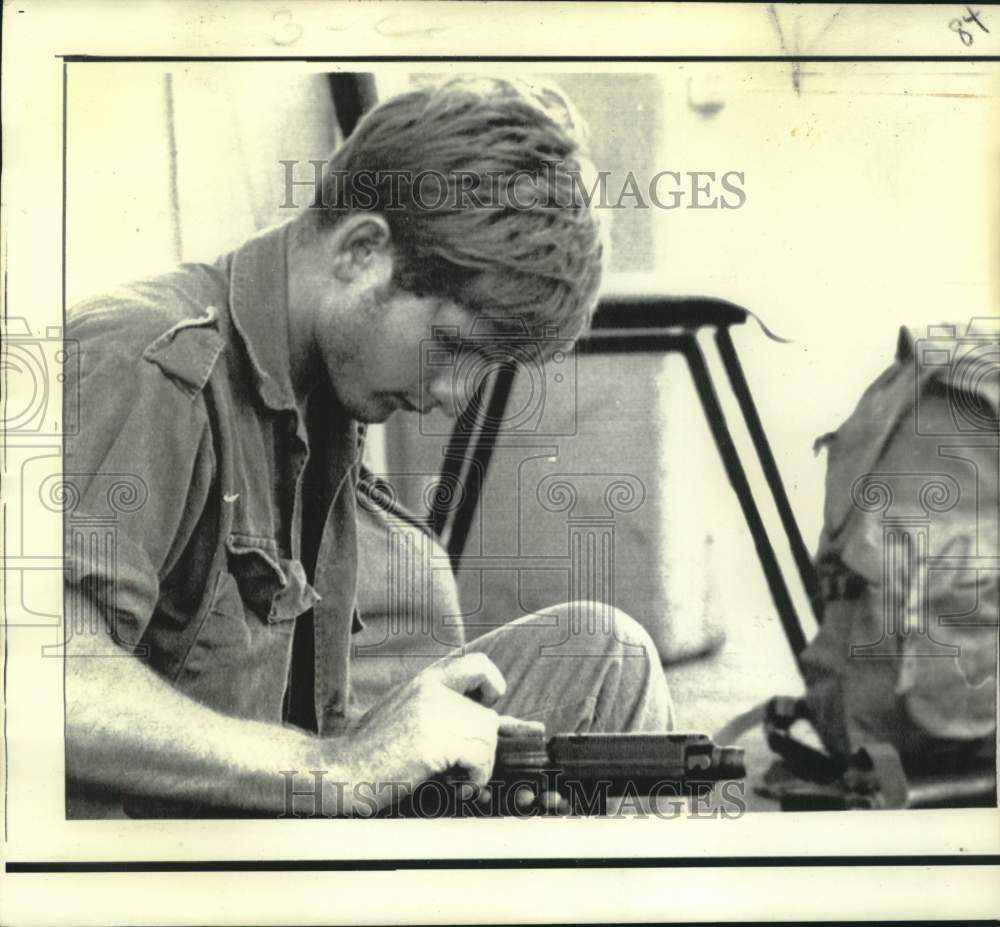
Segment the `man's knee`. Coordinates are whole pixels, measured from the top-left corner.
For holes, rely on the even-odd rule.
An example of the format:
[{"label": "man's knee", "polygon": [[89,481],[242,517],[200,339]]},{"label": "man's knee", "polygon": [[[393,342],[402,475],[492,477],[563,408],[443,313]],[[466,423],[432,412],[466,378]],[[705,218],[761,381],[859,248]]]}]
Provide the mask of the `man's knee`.
[{"label": "man's knee", "polygon": [[600,603],[578,600],[554,606],[511,622],[496,634],[481,638],[505,675],[511,671],[509,694],[514,700],[503,711],[543,719],[553,730],[640,731],[665,731],[674,726],[671,701],[655,644],[644,628],[622,610]]},{"label": "man's knee", "polygon": [[660,731],[673,729],[675,715],[656,646],[649,634],[635,619],[620,609],[596,602],[576,601],[560,606],[563,625],[568,632],[561,646],[563,652],[581,658],[591,657],[599,660],[584,660],[588,664],[603,664],[608,674],[603,677],[605,687],[613,680],[606,692],[613,693],[614,705],[599,698],[594,721],[595,729],[619,731]]},{"label": "man's knee", "polygon": [[562,640],[557,646],[564,646],[581,655],[588,655],[643,660],[659,664],[660,660],[655,644],[646,630],[633,618],[621,609],[599,602],[578,600],[561,604],[550,611],[556,612]]}]

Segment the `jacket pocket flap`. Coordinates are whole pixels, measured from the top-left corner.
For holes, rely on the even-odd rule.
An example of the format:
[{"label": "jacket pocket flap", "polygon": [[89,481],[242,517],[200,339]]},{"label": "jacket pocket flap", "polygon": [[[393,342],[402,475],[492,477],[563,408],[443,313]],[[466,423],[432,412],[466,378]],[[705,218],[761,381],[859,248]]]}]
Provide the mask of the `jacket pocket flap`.
[{"label": "jacket pocket flap", "polygon": [[313,606],[320,597],[307,581],[304,569],[299,561],[280,556],[277,542],[270,538],[237,534],[231,534],[226,540],[230,569],[236,579],[243,601],[263,620],[270,622],[282,622],[292,620]]}]

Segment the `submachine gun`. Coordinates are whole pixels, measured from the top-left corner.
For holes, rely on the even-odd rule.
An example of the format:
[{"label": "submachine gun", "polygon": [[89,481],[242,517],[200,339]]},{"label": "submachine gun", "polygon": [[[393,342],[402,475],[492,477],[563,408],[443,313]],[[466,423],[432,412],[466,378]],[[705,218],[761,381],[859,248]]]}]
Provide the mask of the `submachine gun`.
[{"label": "submachine gun", "polygon": [[[536,793],[555,792],[567,799],[572,814],[606,814],[609,799],[625,796],[642,799],[703,795],[722,780],[742,779],[746,775],[742,748],[716,745],[708,735],[687,733],[596,733],[544,735],[540,733],[529,736],[499,736],[490,789],[492,797],[489,814],[520,814],[514,798],[526,786]],[[449,791],[461,782],[461,776],[446,774],[419,785],[395,811],[399,816],[466,816],[473,805],[456,801]],[[455,801],[454,808],[443,805],[448,800]]]}]

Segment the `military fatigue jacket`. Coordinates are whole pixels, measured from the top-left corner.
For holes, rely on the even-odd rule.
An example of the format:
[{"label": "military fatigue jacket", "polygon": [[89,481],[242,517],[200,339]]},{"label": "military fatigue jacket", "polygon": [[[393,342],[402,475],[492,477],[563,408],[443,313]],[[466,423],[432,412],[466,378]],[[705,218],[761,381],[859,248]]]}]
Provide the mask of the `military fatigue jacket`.
[{"label": "military fatigue jacket", "polygon": [[[116,642],[192,698],[230,715],[280,724],[296,618],[312,608],[315,640],[315,712],[320,733],[333,733],[345,723],[348,698],[348,656],[356,583],[355,492],[360,454],[360,429],[326,389],[311,396],[309,419],[323,422],[322,434],[308,435],[292,390],[288,334],[286,225],[262,233],[212,265],[184,264],[168,274],[129,285],[75,307],[67,322],[65,403],[79,402],[80,430],[66,440],[64,478],[67,608],[67,634],[78,632],[89,621],[105,621]],[[317,514],[315,575],[310,583],[302,561],[303,511]],[[303,499],[303,476],[311,453],[322,462],[322,473],[308,482],[316,490]]]}]

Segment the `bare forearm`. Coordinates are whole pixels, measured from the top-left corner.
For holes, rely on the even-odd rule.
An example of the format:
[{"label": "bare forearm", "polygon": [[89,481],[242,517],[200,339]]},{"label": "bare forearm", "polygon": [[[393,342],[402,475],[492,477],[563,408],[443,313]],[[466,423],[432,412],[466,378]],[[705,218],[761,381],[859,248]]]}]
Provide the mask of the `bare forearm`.
[{"label": "bare forearm", "polygon": [[368,813],[397,799],[424,779],[454,768],[466,770],[473,782],[485,783],[492,767],[500,718],[496,712],[464,695],[475,690],[486,703],[496,702],[506,686],[500,671],[482,654],[471,654],[438,663],[393,690],[343,737],[321,739],[291,728],[237,719],[220,714],[184,696],[138,659],[125,654],[106,656],[116,648],[104,634],[74,639],[67,661],[67,760],[69,778],[133,796],[256,812],[341,814]]},{"label": "bare forearm", "polygon": [[331,779],[343,780],[335,741],[323,741],[295,729],[227,717],[182,695],[139,660],[128,655],[108,657],[110,640],[74,641],[73,654],[67,658],[67,771],[74,780],[111,788],[124,794],[240,809],[285,812],[286,770],[295,770],[306,777],[311,769],[325,769]]}]

